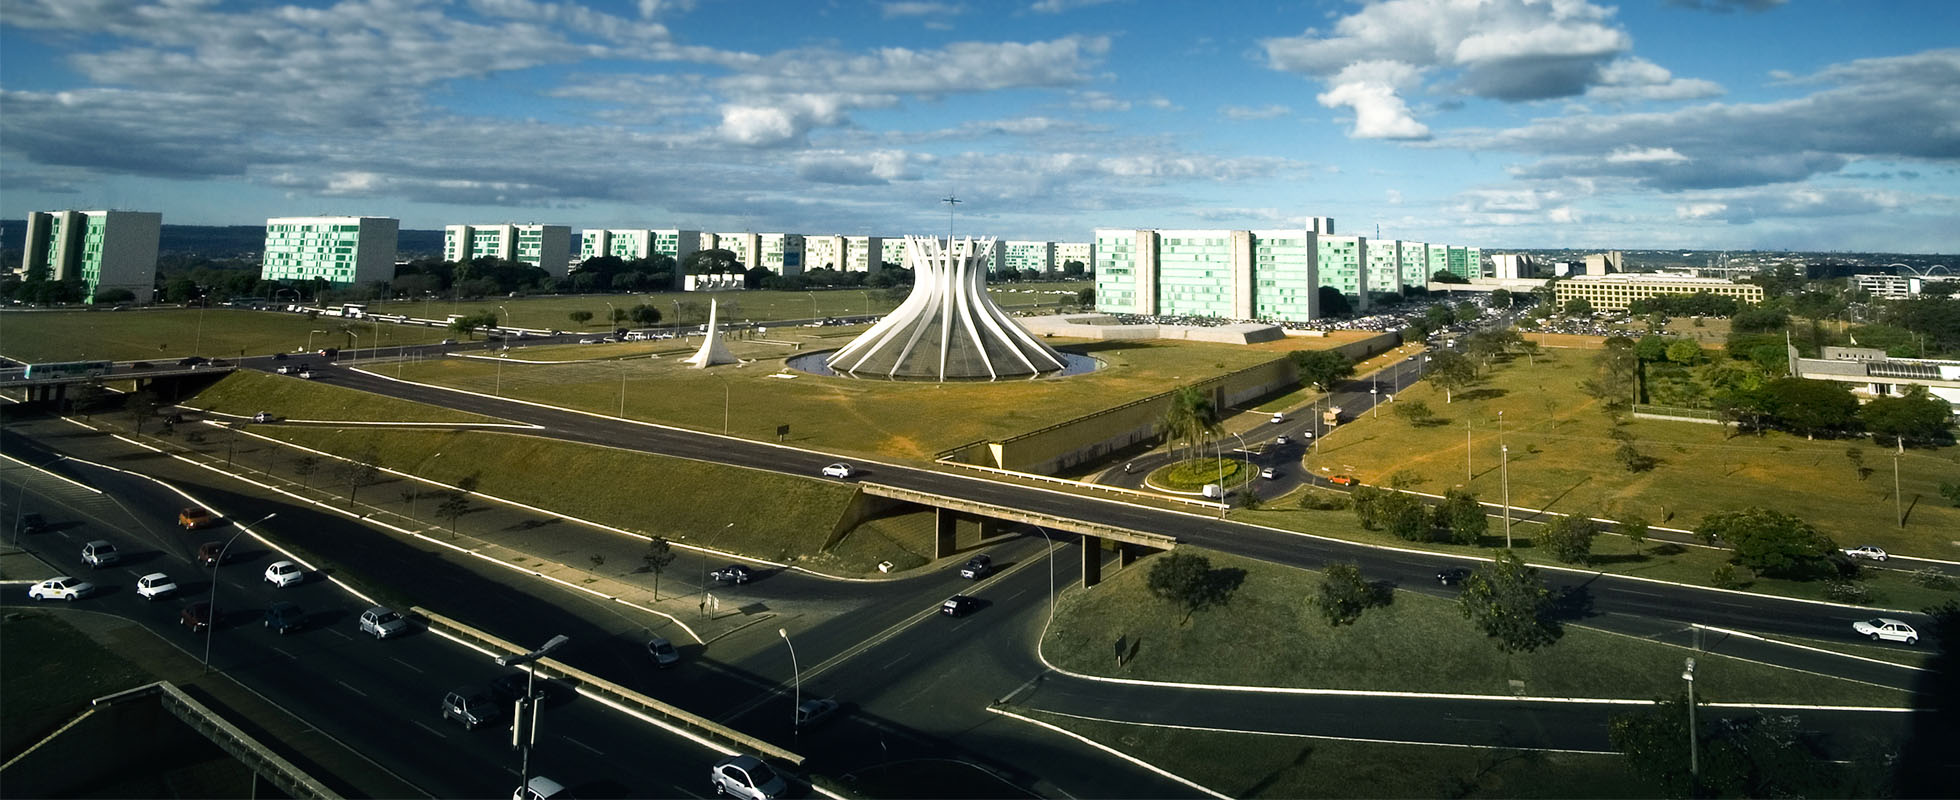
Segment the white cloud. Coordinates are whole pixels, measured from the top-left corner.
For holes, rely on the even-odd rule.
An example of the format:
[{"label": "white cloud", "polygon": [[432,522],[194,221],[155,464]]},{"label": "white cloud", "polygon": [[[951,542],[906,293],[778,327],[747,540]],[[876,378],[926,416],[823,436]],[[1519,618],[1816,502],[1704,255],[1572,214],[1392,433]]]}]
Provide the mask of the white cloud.
[{"label": "white cloud", "polygon": [[1292,112],[1289,107],[1279,104],[1268,104],[1257,108],[1232,105],[1220,107],[1220,113],[1227,118],[1235,120],[1261,120],[1272,119],[1288,115]]},{"label": "white cloud", "polygon": [[1691,160],[1671,148],[1620,148],[1609,154],[1605,159],[1607,163],[1622,164],[1684,163]]},{"label": "white cloud", "polygon": [[1588,90],[1586,97],[1610,103],[1622,103],[1632,101],[1660,101],[1702,99],[1721,95],[1723,91],[1720,85],[1708,80],[1675,78],[1668,70],[1642,58],[1627,57],[1616,60],[1602,68],[1599,83]]},{"label": "white cloud", "polygon": [[1757,12],[1766,11],[1783,5],[1788,0],[1666,0],[1668,6],[1708,11],[1716,13],[1728,13],[1738,10]]},{"label": "white cloud", "polygon": [[1130,110],[1132,106],[1130,102],[1100,91],[1084,91],[1074,93],[1069,103],[1070,108],[1087,111],[1098,112],[1117,112]]},{"label": "white cloud", "polygon": [[883,18],[938,17],[956,16],[966,12],[966,5],[958,3],[912,1],[902,2],[888,2],[880,4]]},{"label": "white cloud", "polygon": [[1422,139],[1430,137],[1430,129],[1416,120],[1398,91],[1414,83],[1418,77],[1415,67],[1396,61],[1363,61],[1348,65],[1329,81],[1331,89],[1316,96],[1317,102],[1329,108],[1348,107],[1354,111],[1355,119],[1349,134],[1354,138],[1371,139]]},{"label": "white cloud", "polygon": [[1030,11],[1043,14],[1057,14],[1077,8],[1101,5],[1115,0],[1038,0],[1028,7]]},{"label": "white cloud", "polygon": [[1703,219],[1717,217],[1727,210],[1728,206],[1724,203],[1714,202],[1700,202],[1683,204],[1676,207],[1676,217],[1683,219]]}]

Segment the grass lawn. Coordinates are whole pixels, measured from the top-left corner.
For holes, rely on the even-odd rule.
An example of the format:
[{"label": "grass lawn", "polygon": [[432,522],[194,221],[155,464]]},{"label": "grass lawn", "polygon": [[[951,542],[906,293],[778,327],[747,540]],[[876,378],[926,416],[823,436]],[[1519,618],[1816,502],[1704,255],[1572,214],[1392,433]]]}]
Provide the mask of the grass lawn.
[{"label": "grass lawn", "polygon": [[187,405],[217,412],[247,416],[266,410],[281,419],[342,421],[496,423],[504,420],[321,383],[249,371],[238,371],[192,398]]},{"label": "grass lawn", "polygon": [[296,351],[305,348],[372,346],[388,346],[433,343],[454,335],[442,328],[381,324],[327,317],[311,320],[298,314],[216,308],[208,309],[155,309],[120,311],[0,311],[0,355],[26,363],[91,359],[173,361],[195,353],[218,358]]},{"label": "grass lawn", "polygon": [[[779,561],[815,557],[854,490],[832,482],[512,434],[266,426],[258,433],[349,457],[372,450],[380,466],[454,485],[469,475],[479,478],[478,491],[642,533]],[[854,554],[848,564],[871,558],[872,553]],[[328,468],[315,481],[330,481]],[[380,486],[367,492],[392,491]]]},{"label": "grass lawn", "polygon": [[0,760],[11,758],[84,710],[91,699],[142,685],[155,679],[147,671],[48,613],[16,610],[0,617],[0,680],[0,743]]},{"label": "grass lawn", "polygon": [[1719,425],[1636,419],[1624,426],[1642,452],[1659,459],[1653,470],[1635,474],[1622,469],[1612,455],[1619,442],[1609,437],[1609,421],[1577,385],[1594,373],[1589,351],[1567,350],[1493,366],[1484,382],[1445,404],[1444,393],[1425,382],[1398,394],[1397,402],[1425,401],[1443,424],[1418,428],[1390,413],[1349,422],[1327,436],[1309,465],[1350,473],[1370,484],[1387,484],[1391,475],[1404,474],[1416,481],[1409,488],[1437,494],[1465,483],[1467,423],[1470,490],[1488,501],[1501,497],[1498,413],[1503,412],[1503,443],[1509,447],[1510,498],[1515,505],[1614,518],[1635,511],[1657,525],[1691,529],[1705,514],[1759,505],[1801,516],[1844,545],[1873,543],[1897,553],[1948,559],[1960,558],[1960,510],[1938,496],[1940,483],[1960,481],[1960,447],[1908,450],[1899,461],[1899,481],[1909,512],[1904,530],[1893,526],[1892,451],[1865,440],[1812,441],[1777,433],[1733,437]]},{"label": "grass lawn", "polygon": [[[1678,692],[1681,660],[1690,650],[1570,625],[1559,642],[1534,653],[1507,655],[1463,617],[1453,600],[1397,591],[1390,606],[1369,609],[1354,625],[1332,629],[1307,601],[1318,585],[1319,573],[1193,548],[1182,549],[1209,557],[1215,569],[1243,570],[1243,582],[1225,605],[1197,613],[1185,624],[1182,612],[1149,593],[1144,580],[1151,563],[1148,559],[1091,589],[1069,589],[1042,649],[1053,663],[1074,671],[1139,679],[1267,686],[1509,695],[1512,680],[1522,681],[1524,695],[1644,699]],[[1712,702],[1769,702],[1904,706],[1911,700],[1905,692],[1703,653],[1697,677],[1698,694]],[[1107,648],[1120,635],[1140,644],[1132,661],[1113,669]]]},{"label": "grass lawn", "polygon": [[[788,370],[783,361],[794,354],[843,346],[861,328],[771,329],[764,340],[728,339],[730,352],[753,363],[694,370],[673,355],[688,350],[669,341],[518,349],[511,357],[532,360],[612,357],[611,361],[541,364],[494,363],[490,360],[449,358],[407,365],[401,375],[409,379],[612,415],[620,412],[622,387],[627,417],[720,432],[760,440],[775,440],[778,425],[790,425],[787,442],[816,449],[924,460],[943,450],[984,439],[999,439],[1164,391],[1172,386],[1269,361],[1277,354],[1264,349],[1194,342],[1085,342],[1056,339],[1050,343],[1103,360],[1107,367],[1092,374],[1064,378],[994,382],[904,382],[824,377]],[[771,341],[801,343],[801,350]]]},{"label": "grass lawn", "polygon": [[[641,304],[653,305],[662,312],[662,324],[705,322],[710,299],[718,300],[723,321],[801,319],[882,314],[895,308],[900,301],[888,298],[884,289],[820,289],[811,291],[764,290],[709,293],[674,292],[544,296],[469,300],[453,303],[438,298],[430,301],[407,300],[369,303],[369,311],[443,320],[449,314],[494,313],[506,325],[536,329],[607,330],[608,305],[622,312]],[[1006,308],[1073,305],[1079,290],[1093,286],[1089,281],[993,285],[988,288],[996,303]],[[594,319],[580,325],[569,320],[570,312],[589,311]]]},{"label": "grass lawn", "polygon": [[1040,711],[1023,711],[1026,715],[1076,733],[1232,797],[1315,798],[1492,797],[1541,797],[1634,798],[1655,796],[1658,790],[1626,767],[1623,757],[1609,754],[1585,754],[1361,742],[1332,739],[1172,729],[1077,718]]}]

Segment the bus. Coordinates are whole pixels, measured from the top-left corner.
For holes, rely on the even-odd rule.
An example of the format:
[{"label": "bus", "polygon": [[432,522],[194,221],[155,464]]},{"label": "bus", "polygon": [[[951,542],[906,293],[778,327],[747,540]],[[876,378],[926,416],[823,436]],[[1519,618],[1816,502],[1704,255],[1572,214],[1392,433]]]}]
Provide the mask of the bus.
[{"label": "bus", "polygon": [[113,368],[113,361],[78,361],[27,365],[23,378],[29,379],[40,379],[74,377],[95,377],[110,373]]}]

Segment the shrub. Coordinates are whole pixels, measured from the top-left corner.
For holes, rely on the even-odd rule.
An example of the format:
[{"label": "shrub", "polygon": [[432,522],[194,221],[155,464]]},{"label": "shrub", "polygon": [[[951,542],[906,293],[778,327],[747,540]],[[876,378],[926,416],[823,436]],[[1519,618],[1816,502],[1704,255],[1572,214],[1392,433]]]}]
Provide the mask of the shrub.
[{"label": "shrub", "polygon": [[1744,584],[1739,578],[1735,566],[1730,564],[1722,564],[1714,569],[1711,578],[1712,584],[1718,588],[1729,589],[1738,589]]},{"label": "shrub", "polygon": [[1311,510],[1332,511],[1345,510],[1350,507],[1349,498],[1344,494],[1314,488],[1310,488],[1303,493],[1298,502],[1298,506],[1302,509]]},{"label": "shrub", "polygon": [[1957,584],[1951,577],[1932,567],[1927,567],[1910,573],[1912,582],[1923,588],[1946,591],[1951,591],[1956,589]]},{"label": "shrub", "polygon": [[1872,596],[1868,587],[1863,583],[1847,580],[1835,580],[1827,582],[1825,594],[1826,599],[1836,602],[1863,605],[1872,602]]}]

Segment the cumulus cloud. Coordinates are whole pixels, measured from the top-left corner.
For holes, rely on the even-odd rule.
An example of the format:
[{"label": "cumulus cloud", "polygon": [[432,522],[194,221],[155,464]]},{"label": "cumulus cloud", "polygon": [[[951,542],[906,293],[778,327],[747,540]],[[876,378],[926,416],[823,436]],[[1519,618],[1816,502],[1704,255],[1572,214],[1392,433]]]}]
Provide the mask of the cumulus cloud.
[{"label": "cumulus cloud", "polygon": [[1668,6],[1721,13],[1728,13],[1738,10],[1757,12],[1766,11],[1783,5],[1788,0],[1666,0]]},{"label": "cumulus cloud", "polygon": [[1115,0],[1039,0],[1028,7],[1033,13],[1047,14],[1057,14],[1077,8],[1101,5]]},{"label": "cumulus cloud", "polygon": [[1608,64],[1601,69],[1598,83],[1587,90],[1586,97],[1612,103],[1622,103],[1632,101],[1657,101],[1702,99],[1721,95],[1723,91],[1720,85],[1708,80],[1676,78],[1670,71],[1642,58],[1626,57]]},{"label": "cumulus cloud", "polygon": [[904,2],[888,2],[881,4],[881,13],[884,18],[940,17],[955,16],[965,13],[967,9],[964,4],[940,2],[924,2],[913,0]]},{"label": "cumulus cloud", "polygon": [[886,150],[864,153],[834,151],[807,152],[798,157],[795,169],[798,177],[817,183],[848,185],[885,185],[895,181],[918,180],[921,176],[919,167],[932,161],[932,156],[895,150]]},{"label": "cumulus cloud", "polygon": [[1521,177],[1597,176],[1626,178],[1648,187],[1671,191],[1749,186],[1796,181],[1833,172],[1860,158],[1896,158],[1948,161],[1960,158],[1960,97],[1951,88],[1960,84],[1960,49],[1855,61],[1829,66],[1810,76],[1790,80],[1793,85],[1820,87],[1810,94],[1792,99],[1761,103],[1711,103],[1665,112],[1572,115],[1538,120],[1521,127],[1499,131],[1464,131],[1438,141],[1436,145],[1537,154],[1542,159],[1514,170]]},{"label": "cumulus cloud", "polygon": [[1085,91],[1074,93],[1069,103],[1070,108],[1095,112],[1110,112],[1129,111],[1133,105],[1129,102],[1100,91]]},{"label": "cumulus cloud", "polygon": [[1868,213],[1894,211],[1907,207],[1912,200],[1904,194],[1896,191],[1859,188],[1779,187],[1705,194],[1692,201],[1676,205],[1675,214],[1677,219],[1717,221],[1732,224],[1747,224],[1763,218],[1797,218],[1851,216]]},{"label": "cumulus cloud", "polygon": [[1631,39],[1612,18],[1614,11],[1583,0],[1382,0],[1337,20],[1331,31],[1309,30],[1298,36],[1270,38],[1260,41],[1269,68],[1317,77],[1326,87],[1318,98],[1324,106],[1353,108],[1355,115],[1354,138],[1422,138],[1428,129],[1411,115],[1408,95],[1432,81],[1435,90],[1511,102],[1579,96],[1597,87],[1610,87],[1609,100],[1704,98],[1715,86],[1704,81],[1676,79],[1651,63],[1636,59],[1620,63],[1631,48]]}]

